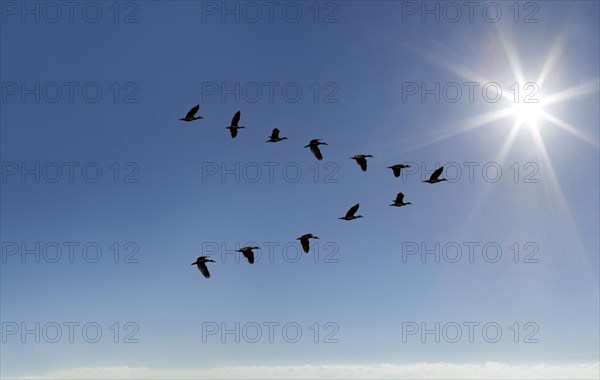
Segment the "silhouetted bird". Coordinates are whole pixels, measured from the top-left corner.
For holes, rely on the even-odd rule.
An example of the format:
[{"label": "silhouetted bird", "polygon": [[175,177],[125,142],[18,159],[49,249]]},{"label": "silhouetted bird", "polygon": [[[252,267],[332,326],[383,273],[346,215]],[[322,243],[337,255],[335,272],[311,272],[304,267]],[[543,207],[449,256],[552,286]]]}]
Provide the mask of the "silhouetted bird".
[{"label": "silhouetted bird", "polygon": [[354,215],[357,211],[359,208],[359,204],[357,204],[350,208],[344,217],[340,217],[339,219],[348,220],[353,220],[359,218],[363,218],[363,216],[361,215],[354,216],[356,215]]},{"label": "silhouetted bird", "polygon": [[309,234],[305,234],[298,238],[296,239],[299,240],[300,240],[301,245],[305,253],[308,253],[310,249],[310,244],[309,239],[313,238],[314,239],[319,239],[318,237],[313,235],[312,233],[307,233]]},{"label": "silhouetted bird", "polygon": [[267,141],[265,142],[278,142],[289,138],[286,137],[279,137],[280,130],[276,128],[274,128],[271,135]]},{"label": "silhouetted bird", "polygon": [[401,169],[408,168],[411,166],[402,164],[398,164],[388,167],[388,168],[392,169],[395,177],[399,177],[401,173]]},{"label": "silhouetted bird", "polygon": [[411,202],[403,203],[404,195],[401,191],[399,194],[398,192],[396,199],[395,199],[393,204],[389,205],[392,206],[399,207],[407,205],[412,205],[412,203]]},{"label": "silhouetted bird", "polygon": [[245,128],[244,126],[238,126],[239,121],[241,116],[241,112],[239,110],[233,117],[231,122],[231,126],[225,128],[230,129],[231,137],[233,138],[237,137],[238,129]]},{"label": "silhouetted bird", "polygon": [[443,170],[443,166],[434,171],[428,180],[422,181],[423,182],[431,183],[432,184],[444,181],[447,181],[447,179],[439,179],[440,175],[441,175]]},{"label": "silhouetted bird", "polygon": [[328,145],[327,143],[319,141],[322,139],[312,139],[309,144],[305,146],[305,148],[310,147],[310,149],[313,154],[318,160],[322,160],[324,158],[323,157],[318,146],[321,145]]},{"label": "silhouetted bird", "polygon": [[205,263],[210,262],[216,262],[213,260],[209,259],[208,260],[206,256],[201,256],[197,258],[196,262],[195,262],[190,265],[197,265],[198,268],[205,278],[210,278],[210,274],[207,267]]},{"label": "silhouetted bird", "polygon": [[371,155],[366,155],[360,154],[362,155],[356,155],[350,158],[356,160],[357,164],[361,167],[362,171],[366,171],[367,169],[367,162],[366,158],[369,157],[374,157]]},{"label": "silhouetted bird", "polygon": [[238,250],[235,251],[240,252],[241,252],[251,265],[252,264],[254,263],[254,254],[253,249],[260,249],[260,247],[246,246],[248,247],[244,247]]},{"label": "silhouetted bird", "polygon": [[200,119],[203,119],[202,115],[197,117],[195,116],[199,109],[200,105],[199,104],[197,105],[191,109],[189,111],[184,118],[180,118],[179,120],[188,122]]}]

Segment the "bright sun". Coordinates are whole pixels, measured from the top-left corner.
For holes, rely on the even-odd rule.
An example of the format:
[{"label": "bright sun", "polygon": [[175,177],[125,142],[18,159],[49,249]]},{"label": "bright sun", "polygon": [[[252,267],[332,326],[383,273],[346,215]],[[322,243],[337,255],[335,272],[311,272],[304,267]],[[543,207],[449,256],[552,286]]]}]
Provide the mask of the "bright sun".
[{"label": "bright sun", "polygon": [[530,127],[537,127],[539,121],[543,114],[543,110],[539,102],[537,103],[518,103],[514,105],[512,109],[518,123]]}]

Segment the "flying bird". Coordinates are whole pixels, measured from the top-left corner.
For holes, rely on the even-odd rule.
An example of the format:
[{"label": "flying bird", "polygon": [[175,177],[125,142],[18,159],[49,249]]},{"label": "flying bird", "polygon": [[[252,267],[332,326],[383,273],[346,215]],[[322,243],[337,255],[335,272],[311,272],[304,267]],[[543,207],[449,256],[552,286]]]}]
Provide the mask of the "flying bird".
[{"label": "flying bird", "polygon": [[272,131],[272,133],[268,140],[265,142],[278,142],[289,138],[286,137],[279,137],[280,130],[278,128],[274,128]]},{"label": "flying bird", "polygon": [[398,193],[395,200],[393,201],[394,203],[389,206],[392,206],[399,207],[407,205],[412,205],[411,201],[406,203],[402,200],[404,200],[404,195],[401,191],[400,193]]},{"label": "flying bird", "polygon": [[364,216],[360,215],[355,216],[355,214],[359,208],[359,204],[356,204],[348,210],[348,211],[344,217],[340,217],[339,219],[348,220],[353,220],[359,218],[364,218],[362,217]]},{"label": "flying bird", "polygon": [[448,180],[444,178],[440,179],[439,178],[442,173],[443,169],[443,166],[433,172],[429,179],[421,182],[426,182],[432,184],[444,181],[446,181]]},{"label": "flying bird", "polygon": [[366,158],[369,157],[374,157],[371,155],[367,155],[359,154],[361,155],[356,155],[350,158],[356,160],[357,164],[361,167],[362,171],[366,172],[367,168],[367,162]]},{"label": "flying bird", "polygon": [[198,268],[205,278],[210,278],[210,274],[208,269],[206,265],[207,262],[216,262],[213,260],[209,259],[205,256],[201,256],[197,258],[196,262],[195,262],[190,265],[197,265]]},{"label": "flying bird", "polygon": [[194,107],[190,109],[184,118],[180,118],[179,120],[188,122],[200,119],[203,119],[202,115],[197,117],[195,116],[199,109],[200,105],[199,104]]},{"label": "flying bird", "polygon": [[324,158],[323,157],[320,150],[318,146],[321,145],[328,145],[327,143],[320,141],[322,139],[312,139],[309,144],[305,146],[305,148],[310,147],[310,149],[313,154],[318,160],[322,160]]},{"label": "flying bird", "polygon": [[238,126],[239,120],[240,122],[241,113],[239,110],[233,117],[231,122],[231,126],[225,128],[230,129],[231,137],[233,138],[237,137],[238,129],[245,128],[244,126]]},{"label": "flying bird", "polygon": [[388,167],[388,168],[392,169],[395,177],[399,177],[401,173],[401,169],[408,168],[411,166],[402,164],[398,164]]},{"label": "flying bird", "polygon": [[254,254],[253,250],[256,249],[260,249],[259,247],[249,246],[245,247],[243,247],[240,249],[235,251],[240,252],[241,252],[251,265],[252,264],[254,263]]},{"label": "flying bird", "polygon": [[301,245],[305,253],[308,253],[310,249],[310,244],[309,239],[319,239],[319,237],[315,236],[311,233],[307,233],[309,234],[305,234],[295,240],[300,240]]}]

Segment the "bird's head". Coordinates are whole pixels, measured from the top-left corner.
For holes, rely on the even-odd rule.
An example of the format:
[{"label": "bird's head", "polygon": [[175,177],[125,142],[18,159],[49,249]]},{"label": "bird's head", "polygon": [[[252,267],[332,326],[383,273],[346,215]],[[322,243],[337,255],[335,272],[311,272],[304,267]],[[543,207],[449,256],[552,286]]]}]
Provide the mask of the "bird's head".
[{"label": "bird's head", "polygon": [[374,157],[371,155],[367,155],[364,157]]}]

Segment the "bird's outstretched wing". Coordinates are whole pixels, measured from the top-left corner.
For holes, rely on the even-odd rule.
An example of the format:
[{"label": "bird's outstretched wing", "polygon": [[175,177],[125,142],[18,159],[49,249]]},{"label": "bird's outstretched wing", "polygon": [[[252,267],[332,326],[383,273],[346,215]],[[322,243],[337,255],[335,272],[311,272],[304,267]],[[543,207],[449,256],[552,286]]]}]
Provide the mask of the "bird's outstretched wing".
[{"label": "bird's outstretched wing", "polygon": [[272,131],[271,138],[272,139],[276,140],[279,139],[279,135],[280,131],[278,128],[274,128]]},{"label": "bird's outstretched wing", "polygon": [[395,198],[395,203],[403,203],[404,195],[404,194],[400,192],[399,194],[398,192],[396,199]]},{"label": "bird's outstretched wing", "polygon": [[443,166],[434,171],[430,178],[430,180],[434,180],[434,181],[438,179],[442,173],[443,170]]},{"label": "bird's outstretched wing", "polygon": [[305,253],[308,253],[310,249],[309,243],[309,239],[307,238],[301,238],[300,241],[303,249]]},{"label": "bird's outstretched wing", "polygon": [[199,104],[189,110],[185,118],[187,119],[194,118],[195,115],[198,111],[200,106]]},{"label": "bird's outstretched wing", "polygon": [[210,273],[205,263],[201,262],[197,264],[198,268],[202,274],[203,274],[205,278],[210,278]]},{"label": "bird's outstretched wing", "polygon": [[251,264],[255,263],[254,262],[254,253],[251,251],[245,251],[243,252],[242,252],[244,256],[248,261]]},{"label": "bird's outstretched wing", "polygon": [[238,130],[237,128],[229,128],[231,135],[232,138],[235,138],[237,136]]},{"label": "bird's outstretched wing", "polygon": [[366,158],[359,158],[356,160],[360,167],[361,167],[362,171],[366,171],[367,169],[367,162]]},{"label": "bird's outstretched wing", "polygon": [[313,154],[318,160],[322,160],[323,158],[323,157],[319,148],[318,145],[310,145],[310,149]]},{"label": "bird's outstretched wing", "polygon": [[357,212],[359,208],[359,204],[357,204],[355,205],[349,209],[346,215],[347,218],[353,217],[356,212]]},{"label": "bird's outstretched wing", "polygon": [[239,110],[233,117],[232,119],[231,126],[238,126],[239,121],[241,116],[241,112]]},{"label": "bird's outstretched wing", "polygon": [[401,168],[399,167],[392,167],[393,172],[395,177],[399,177],[401,173]]}]

